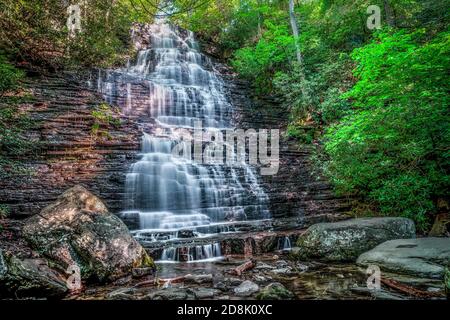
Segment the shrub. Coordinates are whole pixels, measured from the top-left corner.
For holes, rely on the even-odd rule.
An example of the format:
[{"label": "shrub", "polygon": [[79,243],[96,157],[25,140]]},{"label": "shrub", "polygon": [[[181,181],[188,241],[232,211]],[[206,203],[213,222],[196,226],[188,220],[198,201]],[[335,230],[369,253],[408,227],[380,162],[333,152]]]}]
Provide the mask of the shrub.
[{"label": "shrub", "polygon": [[19,85],[19,81],[23,78],[23,72],[15,68],[15,67],[8,63],[5,56],[0,54],[0,97],[8,91],[17,89]]},{"label": "shrub", "polygon": [[325,150],[329,158],[326,164],[326,172],[336,186],[339,193],[356,194],[377,204],[383,214],[407,216],[415,220],[421,230],[428,226],[428,215],[436,211],[434,203],[437,197],[446,197],[445,192],[449,187],[449,166],[448,147],[450,143],[448,107],[448,73],[450,65],[450,34],[444,31],[429,42],[422,31],[411,33],[402,31],[392,34],[383,32],[370,44],[354,51],[353,57],[358,63],[355,73],[358,79],[357,83],[344,97],[350,99],[357,108],[339,123],[328,130],[325,136]]}]

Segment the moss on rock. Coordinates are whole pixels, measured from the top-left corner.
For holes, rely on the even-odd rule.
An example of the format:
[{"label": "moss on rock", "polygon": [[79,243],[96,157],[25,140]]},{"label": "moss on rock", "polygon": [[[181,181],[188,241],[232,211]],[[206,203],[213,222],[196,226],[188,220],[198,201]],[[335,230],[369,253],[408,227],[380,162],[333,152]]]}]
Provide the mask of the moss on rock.
[{"label": "moss on rock", "polygon": [[294,294],[285,288],[282,284],[278,283],[271,283],[261,290],[256,297],[259,300],[289,300],[294,298]]},{"label": "moss on rock", "polygon": [[127,227],[116,215],[109,213],[106,207],[101,200],[81,186],[75,186],[59,197],[56,202],[45,208],[40,215],[33,216],[26,221],[23,231],[23,235],[33,248],[51,261],[62,270],[66,270],[69,266],[76,265],[80,268],[82,279],[104,282],[118,279],[131,273],[133,268],[146,267],[154,267],[153,261],[148,255],[143,247],[131,236]]}]

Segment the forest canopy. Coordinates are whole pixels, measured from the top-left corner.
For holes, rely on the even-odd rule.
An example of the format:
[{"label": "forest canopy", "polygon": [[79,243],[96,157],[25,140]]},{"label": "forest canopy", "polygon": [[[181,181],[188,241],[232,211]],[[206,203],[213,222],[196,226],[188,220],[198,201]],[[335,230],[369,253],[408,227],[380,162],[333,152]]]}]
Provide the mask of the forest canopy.
[{"label": "forest canopy", "polygon": [[[0,0],[0,46],[7,55],[16,62],[27,64],[34,67],[38,66],[50,69],[58,69],[76,66],[95,66],[99,67],[124,64],[124,56],[128,54],[131,27],[134,22],[153,22],[155,8],[151,7],[146,10],[136,6],[132,0],[100,0],[78,1],[44,0],[36,1],[20,0]],[[71,5],[77,5],[80,9],[80,24],[81,30],[72,36],[69,36],[68,20],[72,18],[72,13],[68,11]],[[141,0],[145,2],[154,0]]]}]

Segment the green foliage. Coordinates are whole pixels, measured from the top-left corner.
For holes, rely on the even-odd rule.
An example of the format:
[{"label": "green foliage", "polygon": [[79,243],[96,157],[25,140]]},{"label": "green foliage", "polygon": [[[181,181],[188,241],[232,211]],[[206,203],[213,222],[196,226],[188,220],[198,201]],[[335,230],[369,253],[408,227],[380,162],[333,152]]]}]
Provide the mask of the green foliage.
[{"label": "green foliage", "polygon": [[102,103],[91,113],[94,119],[94,122],[91,128],[91,134],[95,137],[101,137],[105,138],[110,139],[111,137],[108,131],[109,127],[118,127],[121,123],[120,118],[118,118],[113,109],[106,103]]},{"label": "green foliage", "polygon": [[421,30],[413,33],[399,32],[392,34],[382,32],[370,44],[354,51],[353,57],[359,63],[355,71],[358,81],[352,89],[343,96],[351,99],[357,109],[338,124],[330,128],[325,137],[325,149],[330,159],[327,165],[327,173],[335,184],[339,192],[358,194],[376,203],[384,214],[400,214],[415,219],[421,229],[426,228],[428,222],[427,215],[434,211],[434,197],[444,196],[449,186],[448,168],[449,164],[448,146],[450,142],[448,108],[448,73],[450,65],[449,56],[449,32],[442,32],[430,41],[423,42],[424,31]]},{"label": "green foliage", "polygon": [[0,204],[0,232],[2,232],[4,227],[3,228],[2,221],[3,219],[7,218],[10,212],[10,208],[6,205],[4,204]]},{"label": "green foliage", "polygon": [[2,55],[0,55],[0,97],[6,92],[12,90],[17,89],[19,82],[23,76],[23,72],[17,69],[13,66],[6,62],[6,58]]},{"label": "green foliage", "polygon": [[0,5],[2,9],[0,12],[0,48],[20,62],[25,62],[47,68],[54,68],[61,64],[61,59],[63,50],[62,45],[65,37],[61,31],[65,22],[63,21],[66,11],[62,1],[55,0],[31,1],[0,0]]},{"label": "green foliage", "polygon": [[10,209],[7,205],[3,204],[0,204],[0,220],[5,218],[9,215],[10,211]]},{"label": "green foliage", "polygon": [[[112,1],[98,1],[90,1],[88,5],[82,9],[82,32],[73,38],[66,38],[66,56],[70,65],[75,66],[81,64],[86,66],[109,67],[123,64],[130,51],[129,45],[130,41],[130,29],[133,22],[148,22],[152,20],[151,12],[147,12],[141,7],[133,7],[132,3],[128,0]],[[156,10],[145,2],[152,2],[144,0],[145,10]],[[66,28],[63,32],[67,33]]]},{"label": "green foliage", "polygon": [[118,126],[116,125],[120,125],[120,120],[113,117],[113,111],[111,107],[107,104],[106,103],[102,103],[95,109],[97,110],[92,111],[92,115],[96,120],[99,124],[100,123],[108,125],[112,124]]},{"label": "green foliage", "polygon": [[295,50],[293,37],[289,33],[289,28],[285,25],[276,25],[267,21],[265,22],[266,30],[261,38],[255,46],[247,47],[237,50],[232,61],[233,66],[242,76],[251,80],[256,84],[256,88],[263,92],[271,91],[272,80],[276,70],[278,70],[288,63],[290,58]]},{"label": "green foliage", "polygon": [[[130,38],[130,29],[133,22],[147,22],[153,19],[151,6],[147,4],[148,12],[141,8],[134,8],[130,0],[93,0],[80,2],[81,14],[81,32],[70,38],[66,24],[69,17],[68,6],[72,3],[68,1],[52,0],[33,1],[29,0],[0,0],[0,48],[15,56],[17,61],[28,65],[33,68],[58,69],[65,67],[93,66],[102,67],[110,66],[123,61],[129,48]],[[142,0],[141,3],[153,2],[153,0]]]},{"label": "green foliage", "polygon": [[[199,37],[207,42],[213,42],[223,56],[228,58],[233,55],[234,51],[239,49],[254,41],[260,33],[265,17],[273,14],[273,9],[268,3],[268,1],[258,0],[218,0],[206,2],[202,5],[198,6],[195,10],[190,10],[184,14],[173,17],[173,22],[195,32]],[[175,4],[183,3],[186,1],[180,0],[174,0]]]},{"label": "green foliage", "polygon": [[301,143],[310,144],[314,141],[316,132],[315,128],[307,125],[304,123],[300,122],[298,123],[292,122],[287,126],[286,135],[287,137],[296,139]]},{"label": "green foliage", "polygon": [[[6,58],[0,54],[0,96],[2,99],[0,106],[0,179],[7,178],[13,174],[25,174],[30,173],[16,159],[20,156],[26,155],[35,148],[35,144],[25,137],[26,130],[32,127],[33,123],[26,113],[17,110],[16,105],[21,98],[14,95],[14,91],[20,88],[19,81],[24,76],[22,72],[6,62]],[[7,92],[11,94],[7,98],[3,95]]]},{"label": "green foliage", "polygon": [[316,124],[327,124],[332,123],[347,114],[352,106],[345,99],[341,98],[342,93],[351,87],[352,83],[349,79],[351,76],[350,67],[351,63],[347,55],[343,54],[329,63],[316,65],[315,72],[306,72],[306,77],[304,77],[305,71],[302,71],[301,67],[295,64],[291,70],[287,72],[279,72],[275,75],[274,84],[275,91],[284,97],[284,103],[287,108],[292,111],[292,119],[306,119],[311,118]]},{"label": "green foliage", "polygon": [[1,179],[10,177],[11,175],[24,174],[30,174],[29,170],[23,167],[17,159],[19,156],[23,156],[30,153],[36,148],[36,144],[31,141],[25,136],[26,130],[30,128],[33,124],[30,118],[25,114],[18,111],[13,107],[4,107],[0,106],[0,177]]}]

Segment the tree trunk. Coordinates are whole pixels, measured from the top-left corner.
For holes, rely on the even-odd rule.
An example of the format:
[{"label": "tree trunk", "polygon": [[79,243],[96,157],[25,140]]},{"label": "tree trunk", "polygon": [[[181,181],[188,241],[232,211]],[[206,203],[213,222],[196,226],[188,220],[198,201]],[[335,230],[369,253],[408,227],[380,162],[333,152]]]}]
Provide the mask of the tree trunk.
[{"label": "tree trunk", "polygon": [[259,39],[262,35],[262,16],[260,11],[259,10],[261,10],[262,2],[261,0],[258,0],[258,30],[258,37]]},{"label": "tree trunk", "polygon": [[389,0],[384,0],[384,5],[385,13],[387,24],[391,27],[395,27],[395,21],[394,12],[389,2]]},{"label": "tree trunk", "polygon": [[300,71],[301,87],[302,94],[307,100],[309,95],[305,87],[305,79],[306,79],[303,68],[303,58],[302,56],[299,35],[299,29],[296,16],[295,15],[295,10],[294,0],[289,0],[289,11],[290,21],[294,38],[296,50],[296,54],[298,65],[299,63],[300,67],[299,73]]},{"label": "tree trunk", "polygon": [[294,0],[289,0],[289,11],[290,21],[294,38],[296,49],[297,60],[300,65],[301,65],[303,60],[302,57],[299,38],[299,29],[296,18],[294,8],[295,8],[294,4]]}]

